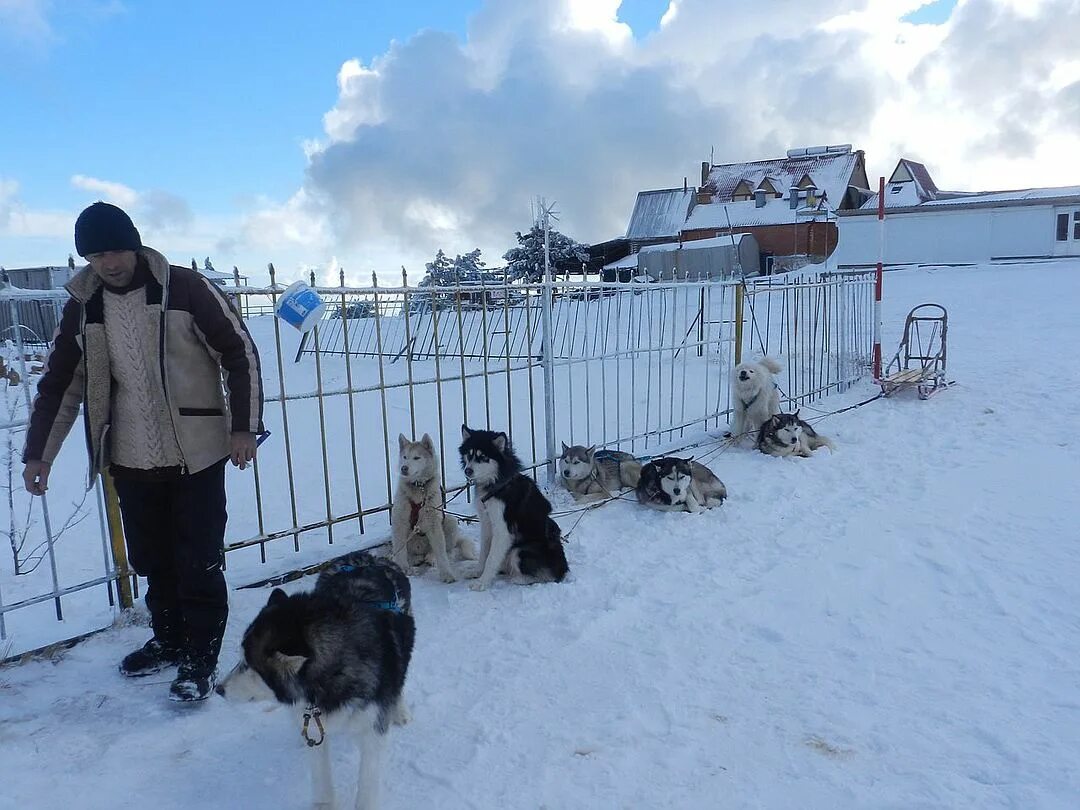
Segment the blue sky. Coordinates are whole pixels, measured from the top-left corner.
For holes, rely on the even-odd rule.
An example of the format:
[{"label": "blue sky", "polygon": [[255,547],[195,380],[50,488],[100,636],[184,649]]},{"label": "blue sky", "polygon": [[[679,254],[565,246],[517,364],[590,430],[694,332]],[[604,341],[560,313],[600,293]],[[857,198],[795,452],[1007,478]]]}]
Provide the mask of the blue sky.
[{"label": "blue sky", "polygon": [[941,187],[987,189],[1080,182],[1061,173],[1080,147],[1070,114],[1080,94],[1079,15],[1061,14],[1071,0],[816,0],[346,0],[320,0],[303,5],[201,0],[0,0],[0,265],[63,261],[71,247],[70,226],[81,207],[99,197],[130,205],[147,241],[181,257],[211,255],[220,265],[357,268],[356,277],[406,264],[419,269],[440,248],[452,254],[480,246],[493,264],[529,223],[531,201],[536,194],[559,202],[565,231],[586,242],[620,235],[639,190],[693,183],[701,160],[738,161],[781,155],[787,147],[849,142],[866,151],[870,175],[887,174],[900,156],[924,161]]}]

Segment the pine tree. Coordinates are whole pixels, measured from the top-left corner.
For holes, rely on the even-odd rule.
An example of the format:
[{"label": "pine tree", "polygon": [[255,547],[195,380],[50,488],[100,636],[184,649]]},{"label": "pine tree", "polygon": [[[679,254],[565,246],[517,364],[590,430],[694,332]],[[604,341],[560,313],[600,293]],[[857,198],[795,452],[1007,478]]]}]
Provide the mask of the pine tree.
[{"label": "pine tree", "polygon": [[[512,280],[520,279],[529,282],[542,281],[544,276],[544,235],[542,226],[536,224],[526,233],[516,232],[518,246],[507,251],[503,258],[508,262],[507,272]],[[557,231],[549,230],[550,265],[553,276],[581,273],[582,265],[589,260],[588,247]]]}]

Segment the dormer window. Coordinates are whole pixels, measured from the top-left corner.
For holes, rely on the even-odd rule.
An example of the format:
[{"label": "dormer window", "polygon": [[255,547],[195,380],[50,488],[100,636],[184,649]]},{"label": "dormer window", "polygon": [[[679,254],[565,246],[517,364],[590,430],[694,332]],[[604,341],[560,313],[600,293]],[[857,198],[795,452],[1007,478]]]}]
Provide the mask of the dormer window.
[{"label": "dormer window", "polygon": [[746,201],[751,199],[754,195],[754,191],[746,180],[740,180],[732,193],[732,199],[735,201]]}]

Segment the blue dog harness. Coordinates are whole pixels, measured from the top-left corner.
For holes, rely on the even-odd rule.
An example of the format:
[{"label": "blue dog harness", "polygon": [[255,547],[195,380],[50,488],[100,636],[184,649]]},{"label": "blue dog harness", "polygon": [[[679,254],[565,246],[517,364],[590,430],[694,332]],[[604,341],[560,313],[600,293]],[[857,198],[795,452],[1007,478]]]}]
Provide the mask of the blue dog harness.
[{"label": "blue dog harness", "polygon": [[[395,586],[395,596],[393,600],[387,601],[374,601],[366,600],[361,603],[369,606],[377,610],[383,610],[402,615],[405,613],[404,606],[402,602]],[[341,573],[348,573],[358,570],[357,567],[346,563],[339,563],[328,569],[328,573],[334,574]]]}]

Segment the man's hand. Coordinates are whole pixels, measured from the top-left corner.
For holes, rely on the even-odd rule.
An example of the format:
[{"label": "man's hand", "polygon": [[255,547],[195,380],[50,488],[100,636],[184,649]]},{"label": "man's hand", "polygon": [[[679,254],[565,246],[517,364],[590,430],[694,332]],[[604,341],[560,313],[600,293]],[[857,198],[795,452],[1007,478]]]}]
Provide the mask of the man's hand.
[{"label": "man's hand", "polygon": [[31,460],[24,465],[23,477],[26,490],[33,495],[43,495],[48,487],[48,480],[51,468],[51,464],[40,460]]},{"label": "man's hand", "polygon": [[242,470],[255,458],[257,449],[256,434],[249,432],[232,432],[231,437],[231,452],[230,457],[233,464]]}]

